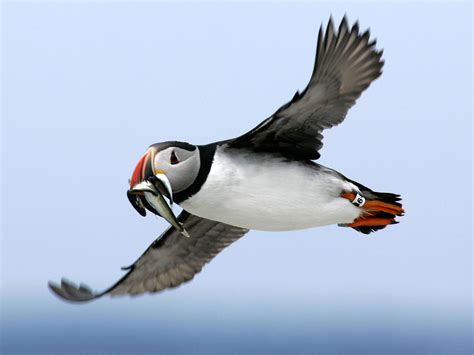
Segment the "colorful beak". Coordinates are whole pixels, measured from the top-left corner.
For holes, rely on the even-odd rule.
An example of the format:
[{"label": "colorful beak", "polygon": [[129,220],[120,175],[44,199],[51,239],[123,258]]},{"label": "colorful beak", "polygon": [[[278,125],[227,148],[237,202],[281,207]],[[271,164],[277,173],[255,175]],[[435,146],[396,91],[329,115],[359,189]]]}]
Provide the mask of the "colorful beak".
[{"label": "colorful beak", "polygon": [[141,182],[145,180],[150,176],[154,175],[152,163],[153,163],[153,155],[151,150],[147,150],[143,156],[140,159],[132,174],[130,181],[130,189],[131,189]]},{"label": "colorful beak", "polygon": [[152,149],[148,149],[140,159],[132,174],[130,181],[130,188],[127,192],[127,196],[130,202],[140,215],[145,216],[146,214],[146,208],[156,214],[158,214],[152,206],[151,207],[144,197],[144,186],[146,186],[145,182],[151,183],[159,193],[169,198],[171,206],[173,203],[173,197],[171,185],[163,170],[153,168],[154,152]]}]

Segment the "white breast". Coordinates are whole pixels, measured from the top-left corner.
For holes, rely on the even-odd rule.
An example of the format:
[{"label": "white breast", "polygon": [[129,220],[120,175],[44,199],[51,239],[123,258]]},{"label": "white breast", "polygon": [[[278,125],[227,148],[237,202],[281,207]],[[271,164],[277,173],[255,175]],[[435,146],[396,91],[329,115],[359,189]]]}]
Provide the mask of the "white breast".
[{"label": "white breast", "polygon": [[225,150],[219,147],[216,152],[208,178],[198,193],[181,203],[182,207],[189,212],[198,216],[245,228],[270,231],[303,229],[317,226],[340,223],[350,223],[360,215],[360,209],[354,206],[347,200],[339,197],[342,190],[357,189],[354,185],[344,180],[328,169],[317,169],[299,162],[288,161],[268,155]]}]

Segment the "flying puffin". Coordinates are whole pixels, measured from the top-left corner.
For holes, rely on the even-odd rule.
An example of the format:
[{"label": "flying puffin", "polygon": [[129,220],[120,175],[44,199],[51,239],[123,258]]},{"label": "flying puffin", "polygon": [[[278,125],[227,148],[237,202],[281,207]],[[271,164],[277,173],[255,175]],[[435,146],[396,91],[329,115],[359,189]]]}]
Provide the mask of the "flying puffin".
[{"label": "flying puffin", "polygon": [[[86,285],[76,285],[64,278],[60,284],[49,282],[49,288],[62,298],[71,301],[88,301],[106,295],[137,295],[147,292],[151,293],[178,286],[189,280],[223,249],[244,235],[251,229],[267,231],[290,231],[334,224],[367,234],[396,223],[395,217],[404,214],[398,194],[376,192],[348,178],[336,171],[316,163],[322,144],[322,131],[341,123],[362,92],[380,75],[383,65],[382,52],[375,49],[376,40],[369,41],[369,30],[361,34],[357,22],[350,29],[345,16],[336,32],[330,19],[326,29],[320,28],[314,69],[307,87],[252,130],[236,138],[205,145],[197,145],[173,141],[151,145],[139,161],[130,180],[130,189],[147,180],[158,177],[167,181],[169,185],[168,191],[183,209],[177,219],[191,236],[186,239],[173,225],[156,239],[134,264],[124,269],[128,271],[119,281],[105,291],[95,293]],[[146,214],[145,209],[154,210],[138,197],[131,203],[142,215]]]}]

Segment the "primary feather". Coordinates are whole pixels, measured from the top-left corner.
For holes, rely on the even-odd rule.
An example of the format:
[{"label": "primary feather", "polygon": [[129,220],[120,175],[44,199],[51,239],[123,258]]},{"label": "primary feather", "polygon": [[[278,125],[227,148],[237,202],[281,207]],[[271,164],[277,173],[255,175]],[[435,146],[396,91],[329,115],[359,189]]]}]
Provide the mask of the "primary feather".
[{"label": "primary feather", "polygon": [[313,73],[308,85],[302,93],[297,92],[291,101],[280,108],[269,118],[247,133],[229,142],[228,146],[236,148],[249,148],[258,152],[277,152],[292,159],[303,160],[314,160],[320,157],[319,151],[323,145],[321,132],[342,122],[350,108],[361,94],[374,80],[380,76],[383,65],[381,58],[382,52],[375,49],[376,40],[369,42],[369,30],[360,35],[357,22],[350,30],[345,17],[341,23],[336,33],[331,19],[325,32],[320,28],[318,40],[316,59]]}]

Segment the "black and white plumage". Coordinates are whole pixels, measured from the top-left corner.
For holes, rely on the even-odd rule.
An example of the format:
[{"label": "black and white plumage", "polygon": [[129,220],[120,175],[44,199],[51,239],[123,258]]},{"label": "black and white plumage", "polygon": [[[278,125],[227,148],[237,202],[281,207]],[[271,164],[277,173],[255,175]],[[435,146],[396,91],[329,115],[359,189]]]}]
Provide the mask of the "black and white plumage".
[{"label": "black and white plumage", "polygon": [[[73,301],[87,301],[105,295],[133,295],[175,287],[190,279],[221,250],[245,234],[249,229],[266,230],[294,230],[332,224],[353,228],[362,233],[369,233],[395,223],[395,217],[404,214],[397,194],[375,192],[331,169],[315,163],[322,145],[322,131],[342,122],[351,106],[372,81],[380,76],[383,65],[382,52],[375,49],[375,41],[370,42],[368,30],[361,35],[357,24],[349,28],[345,17],[336,32],[330,19],[326,30],[320,29],[314,70],[308,85],[302,93],[296,93],[292,100],[248,133],[234,139],[198,146],[182,142],[166,142],[150,145],[131,176],[130,188],[154,176],[164,177],[170,184],[171,194],[184,210],[178,218],[191,237],[186,239],[172,227],[162,234],[128,270],[126,275],[106,291],[95,293],[85,286],[78,287],[64,279],[61,284],[50,283],[50,288],[62,298]],[[145,215],[146,209],[154,211],[140,196],[133,195],[130,200],[140,214]]]}]

